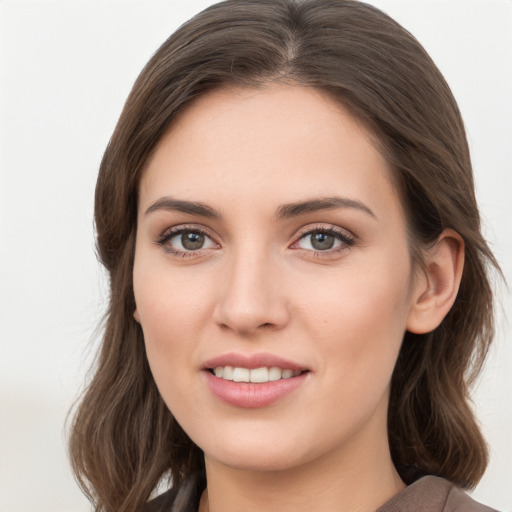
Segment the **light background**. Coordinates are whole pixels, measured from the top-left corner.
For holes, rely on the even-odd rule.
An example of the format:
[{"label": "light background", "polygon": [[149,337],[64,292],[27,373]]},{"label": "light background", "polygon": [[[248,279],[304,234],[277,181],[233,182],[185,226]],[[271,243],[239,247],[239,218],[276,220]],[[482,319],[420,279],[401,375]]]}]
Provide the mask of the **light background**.
[{"label": "light background", "polygon": [[[94,185],[100,159],[133,81],[149,57],[177,26],[213,1],[50,1],[0,0],[0,117],[1,121],[0,184],[0,512],[82,512],[90,509],[74,482],[66,461],[64,424],[66,413],[79,391],[99,338],[95,330],[107,302],[106,279],[95,261],[92,214]],[[376,0],[370,2],[384,9],[418,38],[441,68],[453,90],[465,119],[473,154],[478,194],[487,235],[510,283],[512,279],[512,8],[511,0],[482,0],[478,1]],[[512,512],[512,357],[510,315],[510,292],[503,293],[499,338],[474,396],[478,415],[491,446],[491,465],[473,496],[505,512]]]}]

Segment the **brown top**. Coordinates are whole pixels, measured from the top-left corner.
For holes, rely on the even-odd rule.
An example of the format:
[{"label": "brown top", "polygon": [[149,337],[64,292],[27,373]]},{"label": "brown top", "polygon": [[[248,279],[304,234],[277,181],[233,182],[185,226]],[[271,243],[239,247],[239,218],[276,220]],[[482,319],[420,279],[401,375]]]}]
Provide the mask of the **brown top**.
[{"label": "brown top", "polygon": [[435,476],[425,476],[404,489],[379,508],[376,512],[498,512],[494,510],[478,503],[472,499],[462,490],[446,480]]},{"label": "brown top", "polygon": [[[465,492],[448,481],[434,476],[425,476],[404,489],[379,508],[376,512],[498,512],[493,509],[480,504],[469,497]],[[187,480],[179,489],[171,489],[148,503],[143,512],[197,512],[201,494],[204,488],[204,480],[199,477]]]}]

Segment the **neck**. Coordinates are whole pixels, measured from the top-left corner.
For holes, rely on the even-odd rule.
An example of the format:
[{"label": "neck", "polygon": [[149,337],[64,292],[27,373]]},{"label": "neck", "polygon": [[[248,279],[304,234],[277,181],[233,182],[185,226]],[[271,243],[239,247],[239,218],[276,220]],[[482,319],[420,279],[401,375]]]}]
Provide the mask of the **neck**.
[{"label": "neck", "polygon": [[350,451],[342,447],[297,467],[273,471],[241,469],[226,466],[217,461],[205,457],[208,488],[202,500],[201,512],[237,512],[241,510],[248,512],[264,511],[295,512],[318,510],[325,512],[373,512],[398,492],[405,487],[394,468],[388,448],[387,437],[380,443],[364,444],[364,435],[360,447],[352,445]]}]

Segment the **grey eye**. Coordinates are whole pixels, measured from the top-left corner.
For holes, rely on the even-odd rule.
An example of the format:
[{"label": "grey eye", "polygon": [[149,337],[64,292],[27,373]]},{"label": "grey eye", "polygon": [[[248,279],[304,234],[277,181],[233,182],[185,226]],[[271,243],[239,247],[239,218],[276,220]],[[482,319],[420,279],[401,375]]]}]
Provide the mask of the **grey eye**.
[{"label": "grey eye", "polygon": [[326,233],[315,233],[310,235],[311,239],[311,246],[316,250],[327,250],[333,248],[336,240],[334,236],[330,234]]},{"label": "grey eye", "polygon": [[339,235],[323,231],[313,231],[304,235],[298,242],[298,246],[303,249],[314,251],[326,251],[340,247],[346,241],[342,240],[342,235]]},{"label": "grey eye", "polygon": [[192,251],[200,249],[203,247],[205,241],[205,237],[202,233],[194,232],[186,232],[181,234],[181,244],[184,249]]},{"label": "grey eye", "polygon": [[198,230],[187,230],[185,229],[171,235],[165,240],[163,242],[175,251],[183,253],[197,251],[204,249],[210,249],[216,247],[215,242],[206,234]]}]

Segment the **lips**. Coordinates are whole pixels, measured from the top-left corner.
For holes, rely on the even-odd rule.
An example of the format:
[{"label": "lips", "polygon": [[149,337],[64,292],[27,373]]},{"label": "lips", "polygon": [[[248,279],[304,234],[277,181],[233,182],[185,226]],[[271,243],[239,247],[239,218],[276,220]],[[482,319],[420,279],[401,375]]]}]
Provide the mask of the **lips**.
[{"label": "lips", "polygon": [[207,384],[210,390],[218,399],[235,407],[248,408],[266,407],[282,399],[300,387],[306,380],[310,370],[300,364],[269,354],[257,354],[249,355],[230,353],[208,360],[203,367]]},{"label": "lips", "polygon": [[269,368],[276,367],[283,369],[288,369],[294,371],[307,371],[308,368],[293,361],[282,358],[281,357],[266,353],[261,353],[248,355],[237,353],[229,353],[208,360],[203,364],[203,369],[212,370],[218,367],[232,366],[233,368],[237,367],[251,369],[255,369],[265,367]]}]

